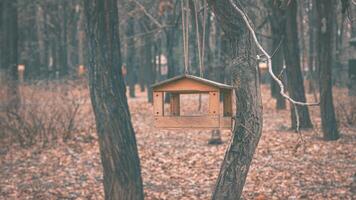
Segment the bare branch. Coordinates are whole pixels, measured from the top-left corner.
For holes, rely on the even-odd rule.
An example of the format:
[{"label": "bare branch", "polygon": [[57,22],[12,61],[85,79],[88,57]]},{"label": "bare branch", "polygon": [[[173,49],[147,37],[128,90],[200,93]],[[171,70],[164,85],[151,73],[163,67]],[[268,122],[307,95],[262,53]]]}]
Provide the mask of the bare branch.
[{"label": "bare branch", "polygon": [[132,0],[133,2],[137,4],[147,17],[151,20],[160,28],[162,28],[162,25],[158,22],[159,21],[155,19],[146,9],[141,3],[136,0]]},{"label": "bare branch", "polygon": [[242,17],[253,37],[254,41],[261,52],[265,55],[267,59],[267,63],[269,72],[273,79],[277,82],[280,87],[280,94],[285,98],[291,102],[292,104],[304,106],[315,106],[320,104],[318,103],[310,103],[297,101],[293,99],[285,93],[284,85],[283,85],[282,81],[277,78],[272,69],[272,64],[271,57],[267,52],[262,46],[258,40],[255,32],[251,25],[249,20],[247,16],[233,1],[234,0],[229,0],[232,5],[236,11],[240,12],[239,13]]}]

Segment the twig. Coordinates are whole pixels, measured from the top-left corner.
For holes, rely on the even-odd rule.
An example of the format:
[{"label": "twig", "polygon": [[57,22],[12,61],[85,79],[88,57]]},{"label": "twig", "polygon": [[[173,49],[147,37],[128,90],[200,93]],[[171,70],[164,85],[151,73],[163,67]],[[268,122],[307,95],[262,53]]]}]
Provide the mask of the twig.
[{"label": "twig", "polygon": [[131,0],[134,2],[140,7],[146,16],[150,19],[160,28],[163,26],[149,13],[141,3],[136,0]]}]

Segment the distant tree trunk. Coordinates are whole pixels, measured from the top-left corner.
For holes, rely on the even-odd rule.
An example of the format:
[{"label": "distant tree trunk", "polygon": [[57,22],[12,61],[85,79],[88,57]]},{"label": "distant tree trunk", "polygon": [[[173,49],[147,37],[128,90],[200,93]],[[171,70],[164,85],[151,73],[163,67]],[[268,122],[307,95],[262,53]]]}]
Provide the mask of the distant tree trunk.
[{"label": "distant tree trunk", "polygon": [[[189,6],[190,14],[189,12],[191,28],[189,31],[189,51],[191,63],[190,68],[190,73],[197,75],[199,75],[199,56],[198,52],[197,35],[197,29],[195,21],[195,7],[194,5],[196,2],[192,0],[189,0]],[[200,28],[199,26],[199,30],[201,30]],[[189,26],[189,23],[188,25],[185,26]]]},{"label": "distant tree trunk", "polygon": [[305,69],[306,53],[305,36],[304,22],[305,6],[305,0],[303,0],[298,2],[297,15],[298,32],[300,33],[298,38],[300,49],[300,57],[301,67],[304,72]]},{"label": "distant tree trunk", "polygon": [[[272,12],[270,18],[271,29],[272,35],[272,51],[276,51],[274,56],[272,58],[272,67],[275,74],[279,74],[282,72],[284,63],[284,58],[282,46],[283,42],[283,35],[285,27],[285,19],[283,10],[275,5],[274,1],[273,0],[268,2],[270,7],[272,8]],[[273,97],[277,100],[276,104],[276,108],[279,110],[282,109],[286,109],[286,102],[284,97],[280,94],[280,90],[279,86],[276,81],[275,82],[272,78],[271,83],[271,91],[272,97]],[[282,82],[283,80],[283,75],[281,78]]]},{"label": "distant tree trunk", "polygon": [[[167,23],[173,26],[166,28],[165,32],[166,36],[166,43],[167,57],[168,75],[167,73],[168,78],[172,78],[173,77],[177,74],[176,69],[174,57],[174,49],[176,30],[176,26],[174,26],[174,15],[175,15],[173,11],[169,11],[167,14]],[[166,95],[165,102],[169,102],[170,100],[170,96],[168,95]]]},{"label": "distant tree trunk", "polygon": [[148,98],[148,102],[152,103],[153,101],[153,95],[151,85],[155,83],[156,75],[156,69],[154,56],[153,56],[152,52],[153,42],[152,44],[153,39],[151,38],[147,38],[147,39],[145,42],[145,59],[146,63],[147,79],[147,83],[146,81],[147,86]]},{"label": "distant tree trunk", "polygon": [[4,11],[3,6],[4,8],[4,2],[0,1],[0,43],[1,41],[0,48],[1,46],[0,51],[0,83],[1,85],[3,80],[2,80],[5,76],[3,66],[3,53],[4,49],[3,47],[5,46],[2,46],[4,41],[3,39],[4,35],[3,37],[4,30],[3,25],[3,15]]},{"label": "distant tree trunk", "polygon": [[59,55],[58,59],[59,69],[59,75],[62,77],[68,75],[68,52],[67,54],[68,48],[67,50],[68,33],[67,14],[68,16],[67,10],[68,12],[68,7],[67,2],[63,2],[63,3],[58,6],[60,6],[60,10],[63,17],[63,21],[61,23],[60,21],[61,27],[60,37],[59,46]]},{"label": "distant tree trunk", "polygon": [[140,165],[134,130],[132,126],[130,113],[125,92],[125,86],[122,75],[121,68],[121,58],[118,27],[119,27],[117,0],[92,0],[90,1],[84,1],[85,13],[87,20],[87,34],[89,42],[90,55],[89,70],[89,79],[91,99],[96,121],[97,132],[99,140],[100,150],[104,174],[104,185],[105,199],[110,199],[114,200],[123,199],[143,199],[143,189],[140,169]]},{"label": "distant tree trunk", "polygon": [[308,70],[310,80],[309,89],[308,93],[315,93],[315,84],[317,79],[318,79],[315,74],[316,74],[316,61],[315,56],[316,42],[315,38],[316,34],[316,23],[315,21],[317,16],[316,15],[316,4],[315,0],[309,0],[309,10],[308,14],[309,22],[309,39],[308,66],[309,72]]},{"label": "distant tree trunk", "polygon": [[332,0],[327,2],[323,0],[317,0],[316,4],[318,16],[317,31],[318,34],[317,39],[317,51],[318,67],[320,75],[319,76],[320,100],[320,107],[322,127],[323,132],[325,140],[335,140],[339,138],[339,134],[336,120],[333,102],[332,91],[332,74],[331,70],[334,58],[333,53],[333,38],[335,37],[335,33],[333,30],[334,23],[336,23],[335,15],[336,15],[335,8],[335,0]]},{"label": "distant tree trunk", "polygon": [[4,70],[6,78],[7,86],[7,99],[10,104],[6,107],[9,109],[18,109],[20,104],[20,98],[18,90],[18,73],[17,69],[18,61],[18,31],[17,0],[3,0],[3,7],[2,14],[3,14],[2,21],[3,31],[1,44],[3,49],[3,55],[2,57],[3,61],[1,66]]},{"label": "distant tree trunk", "polygon": [[[303,79],[301,69],[299,52],[298,41],[298,36],[297,19],[296,21],[297,13],[297,0],[292,0],[288,6],[286,10],[286,27],[284,47],[285,58],[288,83],[288,90],[292,98],[298,101],[305,102],[306,100]],[[300,128],[304,129],[307,128],[312,128],[313,126],[311,122],[308,107],[304,106],[297,106],[297,108],[299,115]],[[291,126],[294,130],[296,127],[296,118],[294,109],[294,106],[291,106]]]},{"label": "distant tree trunk", "polygon": [[[232,67],[232,83],[235,88],[236,100],[237,107],[236,114],[236,120],[235,127],[232,134],[231,143],[228,148],[225,155],[213,194],[212,199],[221,200],[219,199],[230,200],[240,199],[252,158],[260,138],[262,129],[262,106],[257,65],[255,58],[257,52],[254,44],[242,18],[233,8],[228,0],[208,0],[209,3],[216,15],[226,35],[229,40],[229,44],[231,56],[229,60]],[[247,0],[235,0],[236,3],[243,11],[246,6]]]},{"label": "distant tree trunk", "polygon": [[203,62],[206,64],[204,64],[205,68],[204,76],[212,80],[213,80],[211,76],[212,76],[213,62],[214,61],[213,56],[213,52],[210,46],[211,32],[211,13],[208,9],[207,13],[208,11],[206,18],[206,29],[204,41],[205,43],[205,54],[206,60],[205,58]]},{"label": "distant tree trunk", "polygon": [[[351,52],[351,57],[349,61],[349,81],[348,85],[349,91],[349,96],[352,97],[356,97],[356,47],[352,47]],[[351,39],[356,39],[356,6],[354,5],[351,6],[352,19],[353,19],[351,25]]]},{"label": "distant tree trunk", "polygon": [[135,44],[133,36],[135,32],[134,25],[135,27],[135,22],[133,17],[131,16],[130,16],[127,21],[127,24],[126,35],[129,39],[127,41],[127,48],[128,48],[126,57],[127,75],[127,83],[129,87],[129,95],[132,99],[133,98],[136,96],[135,91],[135,78],[136,74],[135,57]]},{"label": "distant tree trunk", "polygon": [[145,92],[145,88],[147,80],[146,81],[148,74],[146,74],[146,68],[148,67],[148,63],[146,63],[146,61],[144,57],[145,53],[145,50],[146,46],[144,41],[142,40],[140,40],[141,44],[140,45],[140,50],[139,48],[140,54],[138,54],[143,56],[143,59],[140,59],[139,63],[138,72],[138,81],[140,88],[140,92]]},{"label": "distant tree trunk", "polygon": [[44,19],[45,21],[44,12],[42,6],[38,5],[36,7],[36,17],[37,39],[39,55],[39,69],[40,73],[36,75],[39,77],[45,72],[44,68],[45,68],[46,59],[45,54],[46,49],[45,46],[44,24],[45,24]]},{"label": "distant tree trunk", "polygon": [[84,43],[85,39],[84,24],[84,12],[81,8],[79,11],[79,18],[77,26],[78,28],[77,36],[78,38],[78,61],[79,65],[83,65],[85,64],[84,57]]}]

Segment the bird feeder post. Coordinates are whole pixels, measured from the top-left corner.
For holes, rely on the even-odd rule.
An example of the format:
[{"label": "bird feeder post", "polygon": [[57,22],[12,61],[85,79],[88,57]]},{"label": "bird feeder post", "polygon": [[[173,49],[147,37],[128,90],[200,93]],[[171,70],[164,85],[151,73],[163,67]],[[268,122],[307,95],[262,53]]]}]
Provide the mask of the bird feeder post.
[{"label": "bird feeder post", "polygon": [[209,114],[214,116],[219,115],[220,107],[220,93],[217,91],[212,91],[214,92],[209,92]]},{"label": "bird feeder post", "polygon": [[154,92],[154,115],[157,116],[164,116],[164,93],[162,92]]},{"label": "bird feeder post", "polygon": [[173,93],[171,94],[170,105],[171,115],[174,116],[179,116],[180,114],[180,94],[178,93]]},{"label": "bird feeder post", "polygon": [[224,91],[223,106],[223,116],[226,117],[231,117],[232,115],[232,90],[227,90],[229,91]]}]

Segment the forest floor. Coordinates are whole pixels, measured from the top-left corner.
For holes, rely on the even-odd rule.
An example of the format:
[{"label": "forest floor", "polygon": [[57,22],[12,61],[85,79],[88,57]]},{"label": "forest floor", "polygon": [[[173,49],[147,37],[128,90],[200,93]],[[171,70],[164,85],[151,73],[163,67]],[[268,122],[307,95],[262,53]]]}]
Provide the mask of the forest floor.
[{"label": "forest floor", "polygon": [[[267,86],[262,86],[264,111],[263,133],[251,166],[243,193],[244,199],[356,199],[356,129],[340,123],[341,138],[336,141],[323,141],[320,129],[320,122],[319,111],[317,107],[310,108],[315,129],[302,132],[302,136],[289,129],[290,123],[290,114],[288,110],[278,111],[274,109],[275,101],[269,96],[270,92]],[[231,133],[227,130],[222,132],[223,144],[216,146],[208,145],[208,141],[211,136],[210,131],[181,129],[173,130],[161,130],[153,127],[152,106],[147,103],[146,93],[141,93],[137,89],[137,98],[129,99],[129,103],[137,139],[146,199],[197,199],[202,200],[210,198]],[[65,142],[59,140],[44,147],[40,144],[25,148],[21,148],[18,144],[6,145],[4,141],[0,141],[0,199],[103,199],[102,172],[98,143],[94,128],[86,132],[75,133],[70,140]],[[85,126],[93,126],[94,122],[89,101],[80,113],[85,117],[81,123]],[[183,106],[188,110],[198,110],[197,100],[183,99]],[[341,102],[336,98],[346,98],[346,90],[335,88],[336,105]],[[312,96],[307,97],[312,100]]]}]

